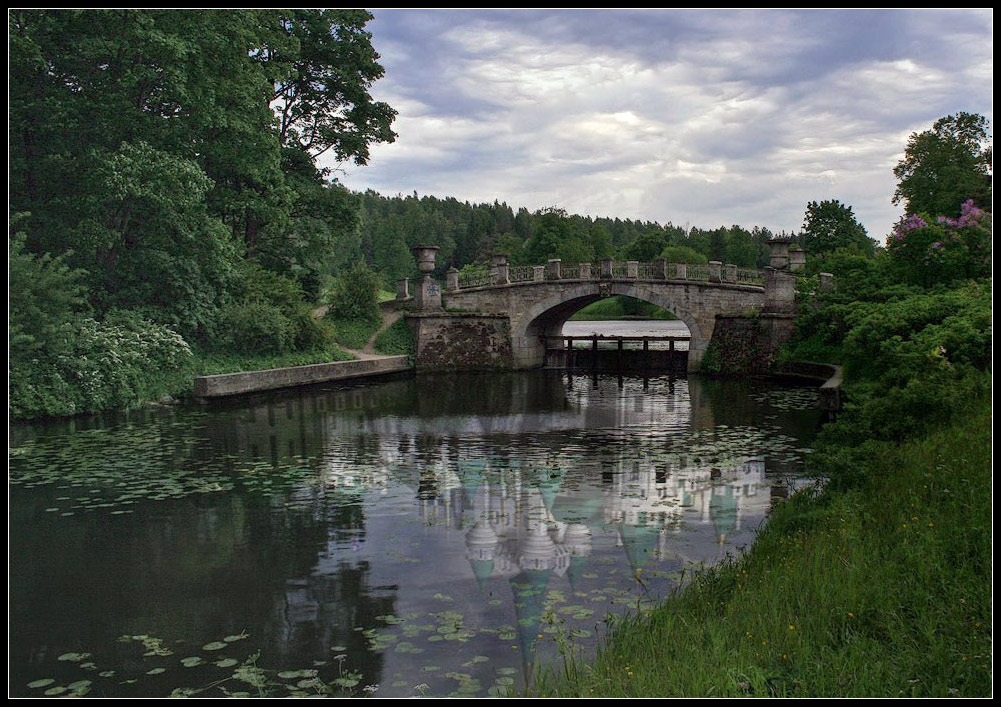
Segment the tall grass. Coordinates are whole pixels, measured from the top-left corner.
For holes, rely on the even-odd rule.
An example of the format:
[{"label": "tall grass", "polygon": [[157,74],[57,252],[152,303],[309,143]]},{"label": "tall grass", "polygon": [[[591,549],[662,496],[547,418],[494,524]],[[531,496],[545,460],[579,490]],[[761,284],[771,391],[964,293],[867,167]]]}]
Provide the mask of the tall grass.
[{"label": "tall grass", "polygon": [[682,696],[833,696],[876,697],[986,696],[991,694],[991,418],[989,402],[979,400],[965,418],[925,438],[898,445],[873,445],[859,487],[839,493],[815,491],[799,494],[775,510],[749,554],[698,574],[654,612],[622,621],[593,665],[569,664],[564,676],[543,675],[536,688],[543,695],[599,697]]}]

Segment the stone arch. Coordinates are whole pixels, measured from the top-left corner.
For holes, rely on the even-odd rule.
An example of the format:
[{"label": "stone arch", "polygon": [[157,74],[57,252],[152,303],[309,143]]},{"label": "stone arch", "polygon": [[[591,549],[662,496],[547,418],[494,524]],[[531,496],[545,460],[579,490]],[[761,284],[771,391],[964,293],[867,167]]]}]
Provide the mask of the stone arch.
[{"label": "stone arch", "polygon": [[688,327],[691,338],[688,366],[689,371],[697,371],[711,337],[715,319],[690,310],[681,297],[672,297],[666,288],[614,281],[603,283],[595,282],[579,283],[530,304],[519,316],[511,318],[512,345],[517,367],[534,367],[542,365],[545,353],[544,346],[539,340],[539,335],[558,336],[569,317],[583,307],[607,296],[624,295],[648,302],[672,312]]}]

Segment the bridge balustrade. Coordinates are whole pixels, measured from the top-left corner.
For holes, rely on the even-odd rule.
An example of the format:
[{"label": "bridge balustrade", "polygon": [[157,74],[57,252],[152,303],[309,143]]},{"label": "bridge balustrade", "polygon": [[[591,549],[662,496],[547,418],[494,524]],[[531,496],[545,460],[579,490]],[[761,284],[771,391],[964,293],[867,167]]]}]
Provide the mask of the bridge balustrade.
[{"label": "bridge balustrade", "polygon": [[[706,282],[710,280],[710,265],[706,264],[620,261],[611,263],[611,279],[622,280],[668,280],[675,279]],[[507,282],[512,284],[546,280],[601,280],[602,266],[601,262],[594,263],[560,264],[556,268],[552,263],[548,266],[506,266]],[[762,271],[751,268],[741,268],[731,265],[721,266],[720,282],[760,286],[764,284],[764,275]],[[458,289],[461,290],[498,285],[495,274],[469,273],[458,276]]]}]

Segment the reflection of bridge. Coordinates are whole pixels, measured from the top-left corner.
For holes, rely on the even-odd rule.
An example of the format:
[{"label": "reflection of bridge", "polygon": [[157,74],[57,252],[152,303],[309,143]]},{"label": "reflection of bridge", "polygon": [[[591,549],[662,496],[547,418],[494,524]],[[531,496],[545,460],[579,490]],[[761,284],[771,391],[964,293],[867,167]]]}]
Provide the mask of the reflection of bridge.
[{"label": "reflection of bridge", "polygon": [[[602,298],[621,295],[649,302],[676,314],[687,326],[691,335],[688,369],[697,371],[714,332],[716,316],[763,313],[788,316],[794,309],[794,277],[789,270],[801,267],[800,251],[789,252],[789,241],[773,240],[772,266],[761,272],[713,261],[706,265],[669,264],[661,258],[653,263],[615,263],[612,259],[564,267],[559,260],[550,260],[547,266],[509,267],[506,255],[495,255],[489,276],[463,281],[454,269],[448,273],[444,295],[436,281],[431,278],[437,246],[421,246],[413,249],[424,278],[418,283],[412,300],[417,309],[409,316],[416,335],[418,368],[531,368],[543,365],[546,337],[558,337],[565,322],[578,310]],[[410,301],[408,282],[401,280],[397,301]]]}]

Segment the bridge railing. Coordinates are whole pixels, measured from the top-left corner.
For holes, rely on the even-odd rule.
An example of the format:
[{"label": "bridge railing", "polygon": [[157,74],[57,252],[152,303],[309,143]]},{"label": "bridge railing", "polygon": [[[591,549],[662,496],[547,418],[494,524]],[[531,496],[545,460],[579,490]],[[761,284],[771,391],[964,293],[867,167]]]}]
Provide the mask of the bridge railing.
[{"label": "bridge railing", "polygon": [[494,284],[494,279],[492,275],[475,273],[473,274],[466,274],[460,273],[458,276],[458,285],[459,289],[467,289],[477,287],[482,287],[489,286]]},{"label": "bridge railing", "polygon": [[[611,280],[658,280],[669,279],[708,282],[711,278],[712,266],[704,264],[665,263],[661,262],[645,263],[619,261],[610,263]],[[556,267],[527,265],[515,266],[503,266],[507,276],[507,283],[511,284],[545,280],[606,280],[609,263],[605,262],[570,264],[556,263]],[[761,285],[765,282],[763,272],[755,269],[718,264],[712,277],[717,282],[751,285]],[[494,271],[489,274],[467,274],[458,276],[457,285],[459,290],[498,285],[498,276]]]}]

